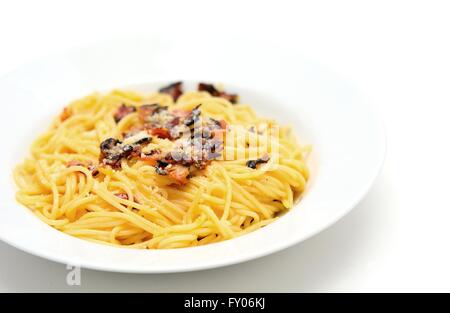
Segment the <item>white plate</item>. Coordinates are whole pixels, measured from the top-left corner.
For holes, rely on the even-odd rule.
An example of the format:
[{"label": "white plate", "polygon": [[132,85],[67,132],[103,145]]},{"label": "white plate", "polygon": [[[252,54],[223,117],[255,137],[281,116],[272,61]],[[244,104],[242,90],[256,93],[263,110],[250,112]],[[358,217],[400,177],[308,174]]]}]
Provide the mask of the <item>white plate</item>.
[{"label": "white plate", "polygon": [[[0,212],[0,238],[21,250],[52,260],[93,269],[123,272],[152,273],[189,271],[223,266],[257,258],[293,245],[325,229],[351,210],[368,191],[381,168],[385,150],[385,139],[382,125],[370,110],[366,99],[349,85],[315,63],[285,47],[282,52],[276,47],[261,44],[241,42],[232,47],[223,43],[194,43],[190,40],[173,42],[158,39],[150,41],[133,40],[107,43],[40,60],[21,68],[0,81],[2,120],[0,127],[2,138],[0,158],[2,200]],[[87,242],[62,233],[46,225],[15,201],[15,188],[11,174],[12,168],[27,155],[30,144],[37,135],[45,130],[51,118],[57,114],[67,102],[96,90],[105,90],[126,85],[140,84],[139,89],[152,89],[160,83],[181,80],[192,81],[223,82],[228,90],[239,93],[243,101],[251,104],[259,113],[276,118],[280,123],[292,123],[302,143],[310,143],[314,146],[309,163],[312,170],[312,177],[302,201],[279,220],[262,229],[236,239],[200,247],[169,250],[133,250],[117,248]]]}]

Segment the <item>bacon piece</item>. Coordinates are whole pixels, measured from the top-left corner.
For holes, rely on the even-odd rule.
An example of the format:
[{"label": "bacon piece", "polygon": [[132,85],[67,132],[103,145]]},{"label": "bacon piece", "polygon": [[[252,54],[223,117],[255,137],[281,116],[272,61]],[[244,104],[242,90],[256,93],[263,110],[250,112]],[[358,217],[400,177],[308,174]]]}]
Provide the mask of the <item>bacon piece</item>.
[{"label": "bacon piece", "polygon": [[166,106],[161,106],[161,105],[157,103],[152,103],[154,104],[145,104],[141,106],[138,108],[138,112],[140,120],[146,122],[148,118],[148,117],[152,116],[152,115],[168,109]]},{"label": "bacon piece", "polygon": [[136,108],[133,106],[128,106],[124,104],[122,104],[117,110],[114,114],[114,119],[116,123],[120,122],[124,117],[134,112],[136,112]]},{"label": "bacon piece", "polygon": [[219,95],[220,98],[224,98],[224,99],[229,101],[234,104],[238,103],[239,99],[239,96],[237,94],[233,94],[229,93],[221,92]]},{"label": "bacon piece", "polygon": [[190,172],[189,173],[189,168],[181,165],[173,165],[168,168],[166,168],[166,170],[169,176],[170,177],[175,180],[176,184],[183,185],[187,183]]},{"label": "bacon piece", "polygon": [[181,118],[185,118],[190,115],[191,112],[186,110],[180,109],[172,109],[170,113],[177,117]]},{"label": "bacon piece", "polygon": [[139,145],[139,143],[134,145],[133,146],[133,150],[130,154],[130,157],[139,157],[141,155],[142,151],[142,146]]},{"label": "bacon piece", "polygon": [[187,183],[188,182],[188,178],[190,174],[189,167],[184,166],[179,164],[173,164],[169,163],[164,160],[160,159],[156,161],[155,170],[156,173],[163,176],[167,175],[175,181],[175,184],[179,185],[183,185]]},{"label": "bacon piece", "polygon": [[198,83],[198,91],[205,91],[209,93],[213,96],[216,97],[220,97],[225,99],[229,101],[235,105],[238,101],[238,95],[234,94],[229,94],[223,91],[221,91],[217,90],[213,84],[202,83]]},{"label": "bacon piece", "polygon": [[177,116],[175,116],[168,124],[169,127],[174,127],[180,124],[181,118]]},{"label": "bacon piece", "polygon": [[60,116],[60,121],[63,122],[69,118],[73,115],[73,112],[71,108],[69,107],[65,107],[63,110],[63,111]]},{"label": "bacon piece", "polygon": [[209,124],[209,129],[211,133],[211,135],[208,139],[223,140],[223,136],[226,131],[227,123],[224,119],[220,120],[221,121],[211,118],[209,119],[212,123]]},{"label": "bacon piece", "polygon": [[161,156],[156,154],[154,155],[141,155],[140,159],[152,166],[153,166],[157,165],[157,161],[161,158]]},{"label": "bacon piece", "polygon": [[220,123],[220,127],[225,130],[227,126],[227,122],[226,121],[222,119],[219,123]]},{"label": "bacon piece", "polygon": [[157,163],[157,161],[162,159],[163,157],[161,152],[159,149],[155,149],[148,152],[142,152],[140,156],[140,159],[146,163],[152,166],[155,166]]},{"label": "bacon piece", "polygon": [[199,83],[198,86],[198,91],[205,91],[209,93],[213,96],[217,96],[219,95],[219,91],[215,88],[213,84],[201,83]]},{"label": "bacon piece", "polygon": [[143,121],[144,121],[148,118],[147,117],[152,115],[154,111],[154,109],[153,105],[143,105],[139,107],[138,110],[139,119]]},{"label": "bacon piece", "polygon": [[151,131],[151,134],[160,138],[167,139],[171,137],[170,134],[169,130],[166,128],[153,128],[149,131]]},{"label": "bacon piece", "polygon": [[225,132],[225,130],[223,129],[216,129],[218,130],[213,130],[213,135],[212,139],[216,140],[223,141],[224,136]]},{"label": "bacon piece", "polygon": [[88,170],[91,171],[93,177],[97,176],[99,174],[98,165],[94,165],[91,161],[87,161],[86,163],[84,163],[78,160],[73,159],[75,160],[68,161],[66,165],[68,168],[74,166],[78,166],[87,167]]},{"label": "bacon piece", "polygon": [[89,167],[88,168],[91,172],[93,177],[95,177],[100,173],[98,169],[98,165],[91,164],[87,166]]},{"label": "bacon piece", "polygon": [[129,200],[128,194],[124,193],[116,193],[115,196],[121,199],[125,200]]},{"label": "bacon piece", "polygon": [[171,84],[160,89],[159,90],[160,93],[164,93],[170,95],[173,99],[175,102],[183,93],[182,86],[182,82],[180,81]]},{"label": "bacon piece", "polygon": [[72,160],[68,162],[67,162],[66,166],[69,167],[76,166],[80,166],[84,167],[85,165],[85,164],[78,160],[74,160],[76,159]]},{"label": "bacon piece", "polygon": [[221,92],[219,95],[219,97],[223,98],[227,100],[233,104],[236,104],[238,102],[238,98],[239,98],[237,94],[228,94],[224,92]]}]

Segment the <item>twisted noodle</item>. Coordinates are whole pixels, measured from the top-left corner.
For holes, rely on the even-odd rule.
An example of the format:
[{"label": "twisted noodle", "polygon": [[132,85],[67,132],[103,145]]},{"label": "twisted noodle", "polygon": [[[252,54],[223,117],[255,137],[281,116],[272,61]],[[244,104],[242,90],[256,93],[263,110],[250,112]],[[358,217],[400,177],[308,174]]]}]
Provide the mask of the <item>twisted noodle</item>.
[{"label": "twisted noodle", "polygon": [[[131,92],[117,90],[105,95],[95,93],[72,103],[67,107],[71,114],[65,121],[57,117],[48,131],[37,139],[31,147],[31,156],[15,169],[14,176],[18,187],[17,200],[30,209],[42,220],[53,227],[70,235],[95,242],[124,247],[149,249],[191,247],[225,240],[251,232],[274,221],[280,213],[292,208],[295,198],[304,190],[309,172],[303,160],[309,147],[300,147],[289,128],[279,127],[271,120],[259,118],[249,106],[240,104],[234,105],[224,99],[212,96],[205,92],[184,93],[175,104],[169,95],[158,93],[146,96]],[[136,106],[156,102],[167,106],[191,109],[201,104],[202,115],[225,120],[228,124],[242,126],[241,132],[226,132],[223,153],[228,160],[215,160],[202,172],[192,177],[185,186],[172,186],[166,177],[156,174],[154,168],[143,161],[122,161],[122,170],[115,170],[109,167],[99,167],[100,174],[94,177],[88,168],[80,165],[67,167],[67,163],[74,159],[84,162],[98,163],[100,143],[107,138],[120,136],[136,122],[138,113],[129,114],[117,124],[112,116],[121,104]],[[252,154],[258,157],[265,153],[271,156],[270,161],[253,169],[245,165]],[[267,125],[263,135],[248,128],[262,124]],[[117,193],[125,193],[127,198],[116,197]]]}]

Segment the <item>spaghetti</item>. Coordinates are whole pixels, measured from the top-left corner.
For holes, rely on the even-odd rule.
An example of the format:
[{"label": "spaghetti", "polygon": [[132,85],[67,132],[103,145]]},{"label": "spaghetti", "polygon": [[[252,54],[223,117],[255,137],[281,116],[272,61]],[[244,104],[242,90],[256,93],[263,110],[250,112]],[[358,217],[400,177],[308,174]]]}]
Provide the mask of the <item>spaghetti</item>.
[{"label": "spaghetti", "polygon": [[142,95],[131,91],[115,90],[107,94],[96,93],[73,102],[55,119],[49,130],[32,144],[30,157],[15,169],[14,176],[18,187],[17,200],[30,209],[47,224],[67,234],[95,242],[129,248],[165,249],[197,246],[227,240],[261,228],[277,219],[280,214],[292,208],[295,200],[303,192],[308,176],[308,170],[304,160],[310,148],[299,146],[294,135],[289,127],[280,127],[275,121],[257,116],[248,105],[240,104],[237,95],[229,94],[211,84],[199,84],[197,91],[183,92],[182,83],[175,83],[149,95]]}]

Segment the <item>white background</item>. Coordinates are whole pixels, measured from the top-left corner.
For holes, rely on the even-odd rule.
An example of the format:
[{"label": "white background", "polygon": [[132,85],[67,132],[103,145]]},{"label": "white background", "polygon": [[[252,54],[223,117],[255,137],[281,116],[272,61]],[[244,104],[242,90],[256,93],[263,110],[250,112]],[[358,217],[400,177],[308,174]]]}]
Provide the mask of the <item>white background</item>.
[{"label": "white background", "polygon": [[261,39],[278,43],[281,49],[286,41],[293,43],[304,53],[354,83],[373,100],[384,120],[388,137],[388,152],[384,169],[367,197],[346,217],[324,232],[292,248],[264,258],[242,264],[219,269],[191,273],[162,275],[131,275],[82,270],[82,285],[76,288],[66,285],[66,266],[28,255],[0,242],[0,291],[152,291],[156,292],[187,291],[231,292],[236,291],[304,291],[308,292],[351,291],[450,291],[450,110],[450,3],[445,1],[290,1],[130,1],[34,1],[0,0],[0,76],[37,57],[102,40],[132,36],[166,36],[175,40],[180,36],[204,37],[206,43],[211,35],[230,43],[235,36]]}]

